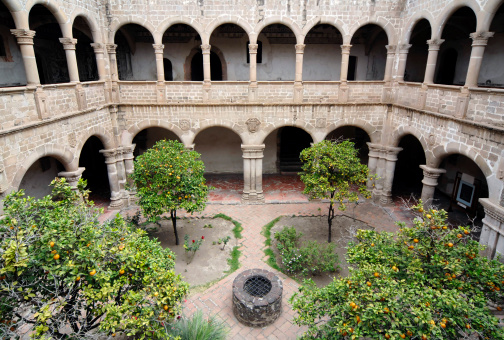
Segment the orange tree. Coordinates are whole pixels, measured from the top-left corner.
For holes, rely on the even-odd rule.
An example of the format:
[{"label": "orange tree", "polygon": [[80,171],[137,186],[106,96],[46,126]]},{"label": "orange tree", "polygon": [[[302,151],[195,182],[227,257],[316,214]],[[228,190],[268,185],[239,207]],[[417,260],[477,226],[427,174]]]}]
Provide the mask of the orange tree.
[{"label": "orange tree", "polygon": [[179,241],[176,225],[176,213],[178,209],[183,209],[189,212],[202,211],[205,207],[209,189],[205,184],[204,172],[205,168],[203,163],[200,159],[200,154],[194,151],[187,150],[182,143],[172,140],[161,140],[135,160],[134,172],[131,176],[135,183],[140,206],[144,215],[151,221],[155,221],[157,217],[169,212],[171,216],[177,246]]},{"label": "orange tree", "polygon": [[325,140],[305,149],[300,153],[300,158],[303,163],[301,174],[300,172],[301,179],[305,185],[303,193],[308,195],[310,199],[329,199],[328,218],[328,242],[331,242],[332,222],[335,215],[335,211],[334,207],[335,203],[339,203],[338,209],[343,210],[346,208],[345,202],[356,202],[359,198],[358,193],[362,194],[364,197],[369,198],[370,194],[366,187],[366,181],[368,180],[369,170],[367,166],[360,163],[358,156],[358,152],[354,147],[354,143],[349,141],[331,141]]},{"label": "orange tree", "polygon": [[174,273],[174,254],[168,249],[163,249],[158,242],[149,239],[144,231],[136,230],[129,226],[118,215],[114,220],[104,223],[99,223],[97,211],[87,199],[87,194],[81,190],[86,185],[80,182],[78,191],[72,190],[63,179],[56,179],[54,183],[53,194],[40,199],[25,197],[22,191],[10,193],[3,202],[4,216],[0,224],[0,339],[17,339],[27,334],[36,339],[94,339],[105,336],[114,336],[116,332],[123,332],[141,338],[167,338],[169,323],[179,312],[179,304],[188,291],[188,285]]},{"label": "orange tree", "polygon": [[366,337],[378,339],[459,339],[476,332],[480,339],[504,339],[504,330],[498,326],[498,320],[488,312],[487,301],[500,302],[503,296],[504,284],[504,267],[500,262],[480,256],[479,252],[483,247],[477,242],[471,239],[469,227],[451,227],[446,224],[446,212],[431,209],[425,212],[421,202],[413,208],[418,215],[412,228],[403,227],[396,233],[391,233],[360,230],[357,235],[357,242],[350,245],[347,256],[351,269],[348,277],[335,280],[326,287],[318,288],[309,282],[290,300],[299,314],[296,320],[297,324],[310,326],[304,338],[355,339]]}]

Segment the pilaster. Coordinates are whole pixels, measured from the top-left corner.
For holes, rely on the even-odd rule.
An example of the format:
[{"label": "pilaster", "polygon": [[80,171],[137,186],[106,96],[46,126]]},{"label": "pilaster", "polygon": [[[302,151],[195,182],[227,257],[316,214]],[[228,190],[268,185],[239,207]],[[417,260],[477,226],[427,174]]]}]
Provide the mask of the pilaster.
[{"label": "pilaster", "polygon": [[479,242],[487,247],[483,253],[483,255],[492,259],[499,255],[501,256],[501,262],[504,255],[504,208],[498,204],[493,202],[488,198],[480,198],[479,201],[484,207],[485,216],[482,221],[483,225]]},{"label": "pilaster", "polygon": [[263,153],[265,146],[264,144],[256,145],[242,145],[241,146],[243,152],[244,168],[244,187],[242,197],[242,203],[264,203],[264,197],[262,187],[262,165]]},{"label": "pilaster", "polygon": [[249,102],[255,102],[257,99],[257,56],[258,44],[250,44],[248,45],[249,51],[250,71],[249,94]]}]

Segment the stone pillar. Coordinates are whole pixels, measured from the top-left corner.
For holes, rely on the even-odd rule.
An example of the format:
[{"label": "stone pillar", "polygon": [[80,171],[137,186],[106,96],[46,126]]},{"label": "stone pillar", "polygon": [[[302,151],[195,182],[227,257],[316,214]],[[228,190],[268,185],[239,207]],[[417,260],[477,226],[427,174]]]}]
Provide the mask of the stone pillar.
[{"label": "stone pillar", "polygon": [[489,38],[493,37],[494,32],[476,32],[469,34],[473,41],[469,64],[465,84],[466,87],[476,87],[479,74],[481,66],[485,48],[487,44]]},{"label": "stone pillar", "polygon": [[126,191],[126,180],[127,182],[126,175],[125,166],[123,158],[124,149],[122,147],[118,147],[116,150],[116,166],[118,182],[121,195],[122,198],[127,200],[129,199],[129,195]]},{"label": "stone pillar", "polygon": [[134,171],[134,157],[133,152],[135,148],[136,144],[131,144],[133,145],[123,147],[123,157],[126,179],[127,189],[129,192],[129,198],[130,202],[135,200],[136,191],[136,187],[134,182],[131,176]]},{"label": "stone pillar", "polygon": [[244,168],[244,186],[242,198],[242,203],[260,203],[264,202],[264,197],[262,187],[262,165],[263,153],[265,146],[264,144],[258,145],[242,145],[241,146],[243,152]]},{"label": "stone pillar", "polygon": [[12,29],[11,32],[17,39],[17,42],[19,46],[25,70],[27,82],[27,85],[36,85],[40,84],[40,80],[37,67],[33,45],[33,39],[36,33],[36,32],[31,30],[25,29]]},{"label": "stone pillar", "polygon": [[353,45],[347,44],[341,45],[342,55],[341,64],[340,79],[340,83],[341,83],[339,88],[338,99],[340,103],[346,103],[348,100],[348,89],[347,82],[349,62],[350,50]]},{"label": "stone pillar", "polygon": [[65,51],[67,62],[70,82],[79,82],[79,76],[77,63],[75,49],[76,49],[77,39],[64,37],[59,39],[62,44]]},{"label": "stone pillar", "polygon": [[398,158],[397,157],[398,153],[403,150],[403,148],[397,147],[385,147],[383,157],[385,161],[384,177],[383,184],[382,194],[380,198],[380,203],[384,204],[388,204],[392,203],[392,188],[396,163]]},{"label": "stone pillar", "polygon": [[76,192],[78,182],[82,175],[85,169],[84,167],[80,167],[75,171],[66,172],[68,171],[59,172],[57,177],[64,177],[74,192],[75,190]]},{"label": "stone pillar", "polygon": [[206,83],[210,83],[211,81],[211,70],[210,61],[211,45],[208,44],[204,44],[200,46],[202,51],[203,57],[203,64],[204,82]]},{"label": "stone pillar", "polygon": [[164,45],[162,44],[154,44],[152,45],[154,49],[156,62],[157,72],[157,81],[159,82],[163,82],[165,81],[164,68],[163,58],[164,50]]},{"label": "stone pillar", "polygon": [[104,155],[107,166],[108,175],[110,188],[111,192],[111,202],[109,208],[112,210],[120,209],[122,207],[123,203],[121,195],[121,192],[118,179],[118,175],[116,165],[116,149],[110,149],[108,150],[99,150]]},{"label": "stone pillar", "polygon": [[431,203],[434,196],[435,189],[438,183],[437,180],[441,174],[446,173],[445,169],[436,168],[432,168],[426,165],[420,165],[420,167],[423,171],[424,179],[422,180],[423,186],[421,194],[421,198],[425,206]]},{"label": "stone pillar", "polygon": [[488,198],[480,198],[479,201],[484,207],[485,216],[482,221],[483,225],[479,242],[487,247],[483,252],[482,255],[492,259],[498,255],[504,256],[504,208],[498,204],[493,202]]},{"label": "stone pillar", "polygon": [[[368,145],[369,153],[368,166],[370,175],[373,175],[377,173],[378,158],[380,157],[381,151],[381,147],[380,145],[367,142],[366,144]],[[376,184],[371,180],[367,182],[367,186],[368,190],[372,191],[374,188],[373,184]]]},{"label": "stone pillar", "polygon": [[392,72],[396,47],[396,45],[386,45],[387,52],[387,56],[385,69],[384,76],[384,81],[388,84],[389,84],[392,78]]},{"label": "stone pillar", "polygon": [[106,44],[107,52],[109,57],[110,69],[110,74],[112,83],[110,89],[111,90],[110,97],[111,101],[116,103],[119,102],[119,90],[117,82],[119,81],[117,62],[116,56],[116,52],[117,44]]},{"label": "stone pillar", "polygon": [[257,100],[257,56],[258,44],[250,44],[248,45],[249,51],[250,72],[249,95],[249,101],[253,102]]},{"label": "stone pillar", "polygon": [[424,83],[429,84],[434,84],[434,77],[439,50],[441,45],[445,40],[443,39],[434,39],[426,41],[429,46],[428,51],[428,55],[425,73],[424,79]]},{"label": "stone pillar", "polygon": [[99,78],[99,80],[103,81],[106,80],[107,76],[105,64],[104,53],[104,48],[105,48],[104,44],[100,43],[93,43],[89,44],[91,45],[94,51],[97,65],[97,69]]},{"label": "stone pillar", "polygon": [[408,52],[412,45],[410,44],[401,44],[399,47],[399,60],[398,65],[397,76],[396,81],[400,82],[404,81],[404,77],[407,60]]},{"label": "stone pillar", "polygon": [[302,102],[303,96],[302,74],[303,68],[303,59],[305,44],[295,44],[296,54],[295,74],[294,93],[294,102]]}]

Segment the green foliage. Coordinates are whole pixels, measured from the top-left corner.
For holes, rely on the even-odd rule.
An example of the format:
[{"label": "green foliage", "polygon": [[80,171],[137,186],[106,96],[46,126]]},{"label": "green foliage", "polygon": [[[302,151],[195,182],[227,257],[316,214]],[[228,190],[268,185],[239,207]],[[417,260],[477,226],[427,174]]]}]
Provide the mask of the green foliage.
[{"label": "green foliage", "polygon": [[465,227],[451,227],[446,225],[446,212],[431,209],[425,212],[421,202],[412,209],[419,214],[412,228],[402,227],[398,233],[380,233],[369,230],[360,230],[357,235],[357,242],[349,247],[347,255],[351,267],[349,277],[337,280],[319,290],[312,282],[307,282],[291,300],[294,309],[299,313],[295,323],[310,327],[303,338],[358,339],[364,337],[376,339],[459,339],[464,337],[462,333],[477,333],[481,339],[504,339],[504,333],[496,318],[490,315],[487,305],[488,301],[502,302],[504,286],[504,264],[478,255],[483,246],[470,238],[470,229]]},{"label": "green foliage", "polygon": [[173,337],[180,337],[181,340],[225,340],[228,331],[224,323],[218,320],[215,316],[211,316],[205,319],[202,312],[198,310],[189,318],[183,317],[174,323],[170,332]]},{"label": "green foliage", "polygon": [[266,263],[273,268],[277,270],[281,271],[280,267],[277,264],[275,253],[271,247],[271,230],[274,225],[279,221],[281,217],[278,217],[273,220],[264,226],[263,227],[261,233],[265,238],[265,245],[264,252],[267,257]]},{"label": "green foliage", "polygon": [[319,275],[323,272],[332,272],[337,269],[339,260],[335,250],[335,244],[328,244],[322,245],[313,240],[304,242],[302,246],[299,245],[299,241],[303,234],[297,232],[294,227],[284,227],[281,231],[275,234],[275,238],[277,241],[277,247],[280,254],[284,270],[288,273],[297,273],[299,272],[305,276],[309,274],[314,275]]},{"label": "green foliage", "polygon": [[232,251],[230,259],[228,259],[228,264],[230,265],[230,269],[227,271],[225,272],[228,274],[232,273],[238,269],[240,267],[239,258],[241,254],[241,251],[240,251],[238,246],[234,246]]},{"label": "green foliage", "polygon": [[242,234],[241,233],[243,230],[241,223],[224,214],[220,213],[216,215],[212,218],[221,218],[231,222],[236,226],[233,229],[233,231],[235,238],[239,239],[242,238]]},{"label": "green foliage", "polygon": [[228,236],[221,238],[220,237],[217,243],[220,244],[218,245],[223,244],[223,245],[221,249],[222,250],[224,250],[226,245],[230,240],[231,238],[228,234]]},{"label": "green foliage", "polygon": [[[204,236],[197,240],[193,239],[190,241],[189,235],[185,234],[184,239],[184,244],[183,246],[186,253],[187,259],[187,264],[189,264],[192,260],[195,254],[199,249],[204,239]],[[188,253],[193,253],[191,254]]]},{"label": "green foliage", "polygon": [[[38,199],[24,196],[22,191],[10,193],[4,201],[4,218],[0,220],[0,320],[0,337],[5,339],[16,338],[15,332],[22,327],[23,331],[38,339],[78,339],[95,338],[97,334],[108,335],[118,332],[134,335],[138,338],[166,338],[165,326],[162,320],[171,320],[178,312],[180,302],[187,293],[188,287],[173,270],[175,255],[168,249],[163,249],[158,242],[149,239],[144,231],[129,227],[120,216],[103,224],[98,221],[98,213],[87,200],[87,192],[71,190],[64,179],[57,179],[53,182],[54,188],[53,195]],[[69,333],[65,336],[60,332],[66,327]]]},{"label": "green foliage", "polygon": [[270,246],[271,244],[271,228],[279,221],[281,217],[278,217],[276,218],[264,226],[261,233],[266,239],[265,244],[266,246]]}]

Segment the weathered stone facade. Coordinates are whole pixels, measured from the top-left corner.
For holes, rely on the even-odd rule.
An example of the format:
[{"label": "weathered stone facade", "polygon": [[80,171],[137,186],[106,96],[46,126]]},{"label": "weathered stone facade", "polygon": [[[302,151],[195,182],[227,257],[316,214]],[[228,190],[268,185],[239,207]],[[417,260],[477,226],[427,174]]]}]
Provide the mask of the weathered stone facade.
[{"label": "weathered stone facade", "polygon": [[[491,254],[504,252],[503,231],[496,227],[504,213],[502,205],[504,172],[504,89],[491,84],[504,84],[504,41],[501,21],[504,5],[502,0],[413,1],[399,0],[242,1],[80,0],[0,0],[5,26],[0,25],[0,35],[6,43],[6,55],[0,58],[0,105],[0,196],[19,187],[29,168],[39,159],[50,156],[58,160],[64,168],[61,174],[72,179],[82,173],[79,160],[84,144],[92,135],[98,137],[103,146],[113,207],[119,207],[131,200],[125,184],[132,167],[134,137],[142,130],[153,127],[169,130],[189,148],[198,147],[195,141],[199,133],[210,128],[224,127],[239,137],[243,154],[244,202],[261,202],[264,198],[261,179],[265,165],[274,163],[269,136],[281,127],[292,126],[306,131],[314,142],[321,141],[337,128],[351,126],[361,129],[369,136],[369,167],[381,176],[374,194],[383,204],[390,201],[400,140],[408,134],[419,140],[425,154],[423,198],[431,198],[443,160],[453,154],[463,155],[474,162],[484,175],[489,193],[484,207],[488,217],[481,241],[489,245]],[[66,59],[65,69],[69,82],[49,85],[43,74],[52,66],[41,61],[40,39],[52,39],[60,43]],[[96,81],[80,81],[83,51],[74,35],[77,28],[92,41],[92,62],[96,64]],[[440,59],[459,39],[468,45],[457,51],[459,59],[450,84],[440,83]],[[443,32],[453,14],[475,24],[471,35],[453,38]],[[45,21],[35,16],[53,16],[53,25],[45,31],[60,29],[61,37],[47,37],[38,27]],[[415,43],[417,25],[421,20],[430,30],[421,46]],[[190,81],[194,68],[194,56],[201,57],[202,81]],[[211,63],[220,60],[222,81],[213,81]],[[424,61],[419,70],[409,71],[408,57]],[[165,58],[173,60],[173,81],[165,81],[168,65]],[[419,82],[407,81],[406,74],[426,74]],[[336,68],[324,72],[325,63],[336,59]],[[172,32],[171,28],[184,25],[192,29]],[[234,25],[235,29],[217,31],[223,25]],[[117,37],[124,34],[128,47]],[[324,51],[330,51],[331,55],[318,58]]]}]

